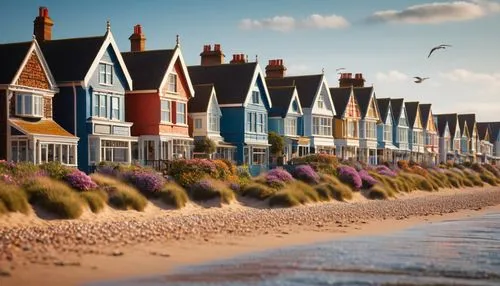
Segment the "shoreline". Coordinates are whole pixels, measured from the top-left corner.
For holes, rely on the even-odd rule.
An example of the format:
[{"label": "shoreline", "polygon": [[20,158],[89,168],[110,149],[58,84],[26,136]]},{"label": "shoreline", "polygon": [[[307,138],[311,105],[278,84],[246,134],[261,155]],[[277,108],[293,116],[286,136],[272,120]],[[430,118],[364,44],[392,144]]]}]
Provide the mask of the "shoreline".
[{"label": "shoreline", "polygon": [[[500,187],[440,191],[436,193],[421,193],[405,195],[390,201],[357,201],[346,203],[323,203],[287,209],[262,209],[231,205],[214,209],[192,209],[175,211],[171,214],[160,216],[144,216],[132,221],[106,222],[91,222],[91,218],[80,221],[49,221],[43,224],[35,223],[9,232],[9,244],[2,238],[3,249],[12,252],[12,261],[0,256],[0,271],[11,275],[0,277],[0,285],[40,285],[40,278],[48,285],[78,285],[95,281],[118,280],[136,277],[166,274],[175,268],[273,249],[322,242],[351,236],[384,234],[421,224],[484,214],[488,212],[500,212]],[[59,243],[46,236],[53,231],[55,236],[69,231],[68,237],[58,237]],[[108,227],[109,231],[96,238],[91,238],[103,227]],[[23,242],[22,237],[30,237],[36,241]],[[5,234],[6,228],[0,224],[0,234]],[[21,242],[14,240],[14,233]]]}]

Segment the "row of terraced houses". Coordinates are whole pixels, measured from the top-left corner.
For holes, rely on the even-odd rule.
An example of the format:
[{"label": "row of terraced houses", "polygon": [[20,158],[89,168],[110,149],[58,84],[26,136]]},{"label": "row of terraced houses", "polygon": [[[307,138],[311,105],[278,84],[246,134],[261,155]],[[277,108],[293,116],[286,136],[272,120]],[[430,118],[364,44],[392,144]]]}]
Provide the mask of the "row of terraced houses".
[{"label": "row of terraced houses", "polygon": [[314,153],[333,154],[342,159],[362,161],[371,164],[404,159],[431,164],[448,161],[462,162],[466,161],[497,163],[500,158],[500,122],[477,122],[475,114],[433,114],[431,104],[397,98],[378,98],[373,86],[367,88],[362,74],[342,73],[337,86],[330,86],[323,73],[287,77],[283,59],[271,59],[263,72],[257,60],[250,62],[245,54],[234,54],[228,64],[220,44],[206,45],[202,48],[200,65],[187,66],[182,55],[178,37],[173,49],[147,50],[145,36],[140,25],[135,25],[130,39],[130,52],[120,52],[108,22],[105,35],[86,38],[52,39],[53,22],[46,7],[41,7],[35,20],[33,40],[21,43],[0,44],[0,159],[18,162],[27,161],[37,164],[56,161],[90,172],[99,162],[134,163],[155,165],[175,159],[193,158],[193,142],[208,137],[217,143],[214,157],[232,160],[241,165],[246,164],[254,175],[270,167],[268,132],[273,131],[285,137],[284,161]]}]

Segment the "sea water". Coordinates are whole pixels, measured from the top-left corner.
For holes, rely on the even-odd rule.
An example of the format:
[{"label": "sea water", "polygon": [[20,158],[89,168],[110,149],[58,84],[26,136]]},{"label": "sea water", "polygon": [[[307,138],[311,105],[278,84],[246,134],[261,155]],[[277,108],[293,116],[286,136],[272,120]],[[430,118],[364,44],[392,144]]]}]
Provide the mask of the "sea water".
[{"label": "sea water", "polygon": [[465,219],[428,223],[401,231],[378,235],[333,240],[325,243],[287,248],[248,255],[228,260],[219,261],[182,268],[170,274],[122,281],[95,284],[104,286],[119,285],[144,285],[148,286],[165,285],[193,286],[204,285],[295,285],[455,285],[500,285],[500,213],[491,213]]}]

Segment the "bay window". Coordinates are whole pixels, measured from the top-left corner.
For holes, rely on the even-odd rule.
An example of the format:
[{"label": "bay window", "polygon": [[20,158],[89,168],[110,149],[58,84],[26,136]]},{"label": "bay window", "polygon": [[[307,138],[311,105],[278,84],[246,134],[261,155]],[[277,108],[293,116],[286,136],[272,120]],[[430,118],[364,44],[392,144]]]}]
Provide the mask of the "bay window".
[{"label": "bay window", "polygon": [[127,142],[121,141],[101,140],[101,161],[116,162],[121,162],[123,163],[128,162],[128,155],[129,143]]},{"label": "bay window", "polygon": [[76,145],[72,144],[43,143],[40,143],[40,164],[54,161],[59,162],[64,165],[76,165]]},{"label": "bay window", "polygon": [[115,96],[111,97],[111,119],[115,120],[119,120],[120,118],[120,101],[119,97],[113,97]]},{"label": "bay window", "polygon": [[265,165],[266,163],[266,159],[267,149],[265,148],[252,148],[252,165]]},{"label": "bay window", "polygon": [[398,127],[400,128],[398,128],[399,142],[403,143],[407,143],[408,141],[408,130],[405,128]]},{"label": "bay window", "polygon": [[354,138],[358,137],[358,134],[357,121],[351,120],[347,120],[347,137]]},{"label": "bay window", "polygon": [[313,135],[330,136],[332,135],[332,118],[323,117],[319,117],[315,116],[314,118],[313,116]]},{"label": "bay window", "polygon": [[94,96],[94,116],[98,117],[107,118],[107,96],[104,94],[95,93]]},{"label": "bay window", "polygon": [[389,142],[393,141],[392,140],[392,126],[390,125],[383,125],[384,131],[384,136],[383,134],[384,141]]},{"label": "bay window", "polygon": [[258,114],[257,117],[258,118],[257,123],[257,132],[262,133],[264,132],[264,114]]},{"label": "bay window", "polygon": [[43,116],[43,105],[44,101],[43,96],[28,94],[16,94],[16,115],[20,116],[41,117]]},{"label": "bay window", "polygon": [[176,119],[176,123],[179,124],[185,124],[186,122],[186,104],[184,103],[177,102]]},{"label": "bay window", "polygon": [[171,122],[171,101],[163,99],[161,101],[161,121],[164,122]]},{"label": "bay window", "polygon": [[210,131],[220,131],[220,119],[219,115],[211,113],[209,113],[208,116],[209,123],[208,126]]},{"label": "bay window", "polygon": [[376,122],[371,122],[367,121],[365,122],[366,130],[366,138],[371,139],[376,139]]},{"label": "bay window", "polygon": [[285,121],[285,134],[288,135],[297,135],[297,118],[286,118]]},{"label": "bay window", "polygon": [[179,159],[184,158],[188,159],[190,156],[190,152],[192,148],[192,141],[179,139],[174,139],[173,142],[173,153],[174,159]]}]

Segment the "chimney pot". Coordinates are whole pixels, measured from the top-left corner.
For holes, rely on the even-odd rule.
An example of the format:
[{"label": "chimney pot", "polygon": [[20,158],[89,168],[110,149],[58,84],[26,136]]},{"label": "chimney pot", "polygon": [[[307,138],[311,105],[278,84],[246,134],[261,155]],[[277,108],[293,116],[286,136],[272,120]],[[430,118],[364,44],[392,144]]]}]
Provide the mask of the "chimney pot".
[{"label": "chimney pot", "polygon": [[214,51],[220,51],[220,44],[214,44]]},{"label": "chimney pot", "polygon": [[39,15],[35,18],[33,32],[38,42],[41,42],[51,40],[52,36],[52,27],[54,23],[53,23],[52,19],[50,19],[49,15],[48,8],[40,5],[39,10]]}]

